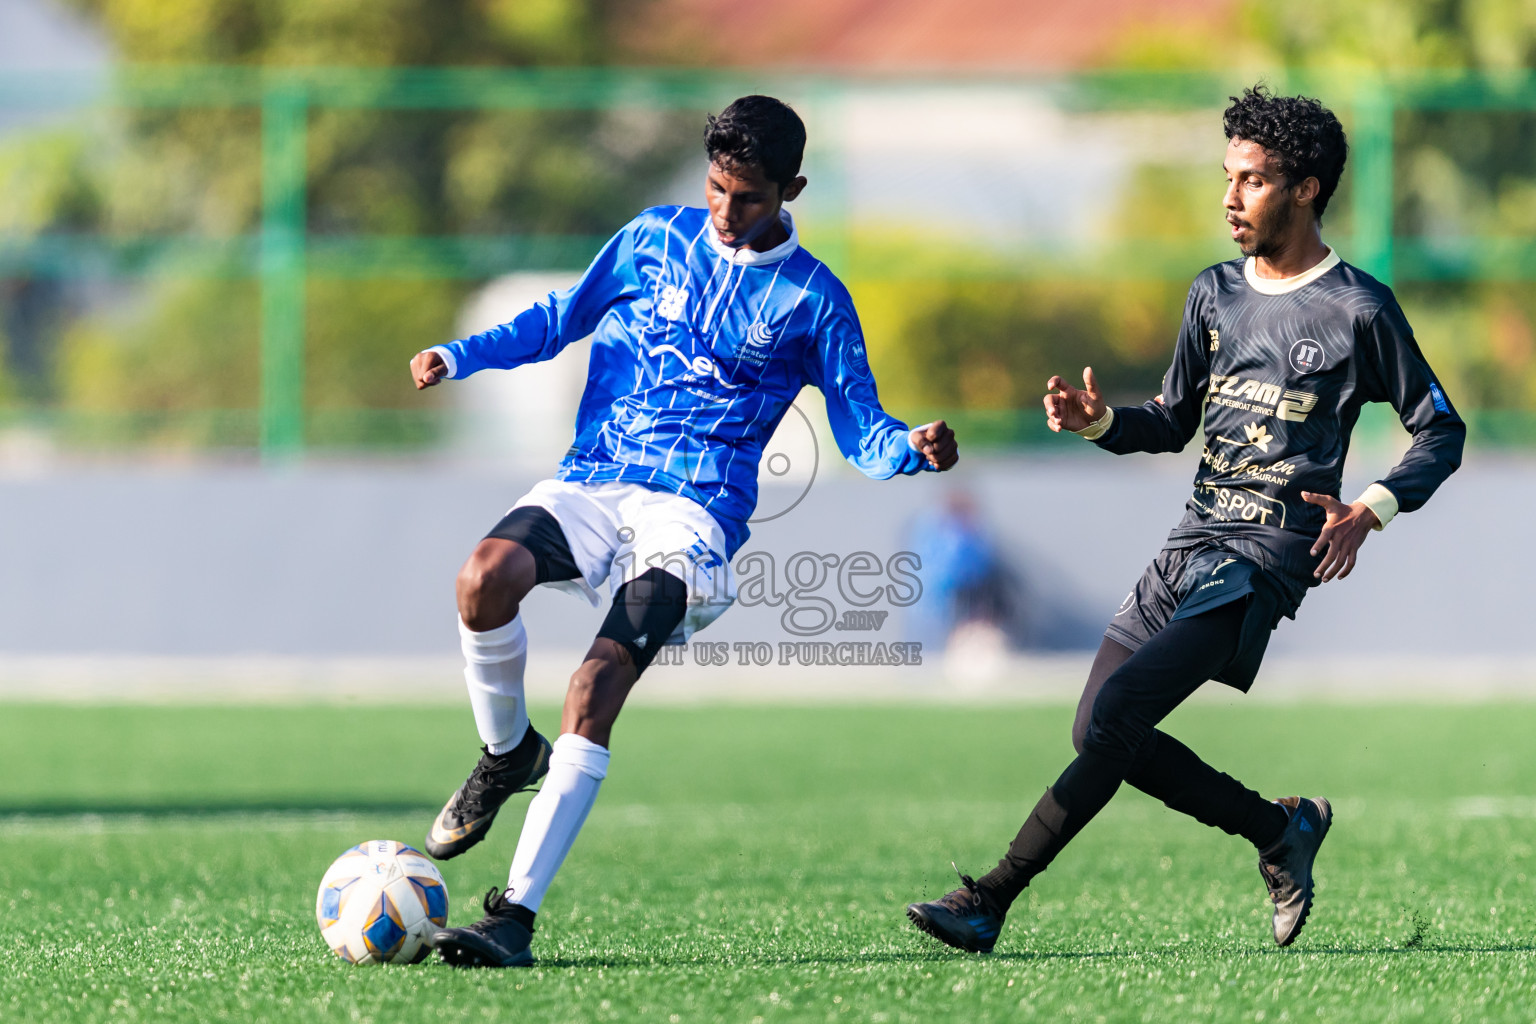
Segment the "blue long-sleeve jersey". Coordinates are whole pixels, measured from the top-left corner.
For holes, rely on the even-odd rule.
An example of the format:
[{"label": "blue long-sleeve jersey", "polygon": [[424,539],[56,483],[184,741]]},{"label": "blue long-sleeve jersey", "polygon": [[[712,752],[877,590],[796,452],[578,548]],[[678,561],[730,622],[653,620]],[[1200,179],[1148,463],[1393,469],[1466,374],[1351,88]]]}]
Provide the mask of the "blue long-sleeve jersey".
[{"label": "blue long-sleeve jersey", "polygon": [[882,410],[854,306],[843,284],[803,247],[786,211],[782,216],[790,238],[772,251],[733,250],[719,241],[705,209],[659,206],[645,211],[611,238],[575,286],[552,294],[508,323],[438,348],[453,379],[487,368],[506,369],[551,358],[571,342],[593,335],[588,381],[578,412],[573,443],[557,475],[568,481],[623,481],[688,497],[706,508],[722,526],[731,558],[749,536],[747,522],[757,502],[757,472],[762,450],[799,391],[808,383],[822,389],[835,442],[851,463],[873,479],[920,472],[929,464],[908,442],[909,427]]}]

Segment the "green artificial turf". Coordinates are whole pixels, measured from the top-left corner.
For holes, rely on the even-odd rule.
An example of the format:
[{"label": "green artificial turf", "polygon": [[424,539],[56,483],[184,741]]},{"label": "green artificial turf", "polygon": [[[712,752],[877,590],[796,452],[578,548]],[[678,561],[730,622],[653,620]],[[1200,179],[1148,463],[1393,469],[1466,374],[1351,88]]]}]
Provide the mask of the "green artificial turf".
[{"label": "green artificial turf", "polygon": [[[1276,950],[1252,850],[1126,789],[1015,907],[995,954],[984,958],[946,950],[907,926],[902,905],[952,889],[951,860],[978,875],[997,858],[1033,801],[1069,758],[1070,707],[943,708],[915,707],[631,709],[619,726],[609,781],[539,919],[534,970],[464,972],[437,965],[353,968],[332,958],[313,921],[315,886],[332,857],[370,837],[419,842],[432,815],[473,763],[476,746],[468,709],[322,706],[92,708],[19,704],[0,708],[0,1020],[567,1021],[1525,1021],[1536,1019],[1536,864],[1536,706],[1275,708],[1217,700],[1179,711],[1168,727],[1216,764],[1270,794],[1327,794],[1337,818],[1319,863],[1319,904],[1295,947]],[[443,867],[457,924],[477,918],[480,894],[503,881],[526,797],[517,797],[484,844]]]}]

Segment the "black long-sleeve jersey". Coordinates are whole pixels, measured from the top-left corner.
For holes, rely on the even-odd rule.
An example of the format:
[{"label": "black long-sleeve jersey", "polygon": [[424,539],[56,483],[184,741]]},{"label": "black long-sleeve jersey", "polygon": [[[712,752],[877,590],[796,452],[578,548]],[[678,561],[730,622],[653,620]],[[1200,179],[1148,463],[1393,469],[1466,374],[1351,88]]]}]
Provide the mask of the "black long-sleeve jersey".
[{"label": "black long-sleeve jersey", "polygon": [[1094,442],[1113,453],[1182,451],[1204,416],[1205,448],[1183,519],[1169,535],[1169,548],[1220,546],[1258,562],[1299,602],[1320,560],[1309,552],[1327,517],[1321,508],[1301,501],[1302,490],[1339,496],[1344,459],[1361,407],[1366,402],[1390,402],[1413,439],[1407,454],[1380,483],[1404,513],[1419,508],[1460,463],[1466,430],[1420,350],[1391,289],[1331,253],[1321,265],[1285,282],[1260,279],[1251,274],[1251,261],[1236,260],[1210,267],[1197,277],[1190,290],[1175,353],[1159,397],[1139,407],[1117,407],[1108,429]]}]

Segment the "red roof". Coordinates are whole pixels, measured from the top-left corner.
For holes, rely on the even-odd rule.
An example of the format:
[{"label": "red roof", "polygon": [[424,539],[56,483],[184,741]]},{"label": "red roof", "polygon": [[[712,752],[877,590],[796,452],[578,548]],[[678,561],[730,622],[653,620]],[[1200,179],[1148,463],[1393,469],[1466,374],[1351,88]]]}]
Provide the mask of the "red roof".
[{"label": "red roof", "polygon": [[883,71],[938,70],[1066,70],[1098,64],[1139,27],[1173,29],[1220,20],[1231,11],[1235,0],[658,0],[634,7],[635,21],[624,31],[630,44],[656,59],[692,65],[775,66]]}]

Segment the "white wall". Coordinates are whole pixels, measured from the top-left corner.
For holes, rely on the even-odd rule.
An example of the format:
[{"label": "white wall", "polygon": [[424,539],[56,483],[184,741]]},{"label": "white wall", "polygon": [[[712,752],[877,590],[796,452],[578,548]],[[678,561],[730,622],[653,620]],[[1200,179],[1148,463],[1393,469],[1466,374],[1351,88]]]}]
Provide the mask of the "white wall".
[{"label": "white wall", "polygon": [[[314,465],[302,468],[63,469],[0,480],[0,654],[135,654],[451,655],[456,649],[453,579],[459,563],[535,476],[501,468],[427,462],[368,466]],[[1194,455],[1119,459],[1093,452],[1068,457],[968,458],[950,480],[928,475],[879,483],[855,475],[823,451],[823,469],[803,502],[788,514],[757,526],[747,547],[785,560],[800,550],[842,556],[862,549],[883,558],[901,549],[905,530],[951,486],[968,486],[1043,601],[1087,624],[1089,636],[1111,613],[1180,513]],[[1312,592],[1295,623],[1283,623],[1271,650],[1300,658],[1536,654],[1536,633],[1528,625],[1536,552],[1511,517],[1536,502],[1536,463],[1475,456],[1426,509],[1402,517],[1366,543],[1355,575]],[[601,613],[551,591],[530,598],[526,612],[536,647],[584,648]],[[781,608],[735,608],[701,639],[791,641],[780,625]],[[762,508],[785,508],[804,485],[767,483]],[[895,639],[904,627],[895,613],[878,638]]]}]

